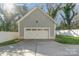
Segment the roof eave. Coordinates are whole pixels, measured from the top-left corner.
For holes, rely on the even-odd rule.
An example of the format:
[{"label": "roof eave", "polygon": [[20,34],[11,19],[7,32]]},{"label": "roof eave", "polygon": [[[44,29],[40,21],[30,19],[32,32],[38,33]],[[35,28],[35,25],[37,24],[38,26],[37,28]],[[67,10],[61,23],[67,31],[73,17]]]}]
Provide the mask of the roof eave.
[{"label": "roof eave", "polygon": [[[34,8],[29,12],[22,17],[22,18],[17,21],[17,25],[19,23],[26,17],[30,14],[37,9],[37,8],[38,7]],[[40,9],[38,8],[42,13],[48,17],[56,24],[56,23],[53,18],[49,16],[49,15],[45,13]]]}]

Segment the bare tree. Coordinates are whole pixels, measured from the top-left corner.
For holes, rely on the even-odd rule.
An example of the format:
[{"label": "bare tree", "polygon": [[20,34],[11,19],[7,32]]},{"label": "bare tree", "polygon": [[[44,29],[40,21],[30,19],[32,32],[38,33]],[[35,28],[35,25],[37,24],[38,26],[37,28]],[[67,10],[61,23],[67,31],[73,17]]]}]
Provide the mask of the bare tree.
[{"label": "bare tree", "polygon": [[62,8],[64,9],[62,9],[64,14],[61,14],[62,17],[64,21],[68,28],[69,29],[72,27],[70,26],[72,21],[75,15],[76,17],[77,13],[76,11],[75,13],[74,7],[77,5],[72,3],[68,3]]},{"label": "bare tree", "polygon": [[[17,4],[13,4],[15,8],[10,11],[3,8],[7,5],[3,4],[0,4],[0,14],[1,14],[5,17],[3,17],[0,15],[1,16],[0,21],[1,19],[3,24],[1,25],[0,26],[1,26],[0,29],[3,28],[3,30],[8,31],[12,31],[11,27],[12,28],[14,28],[13,31],[16,27],[17,29],[16,25],[15,25],[17,20],[21,18],[21,17],[27,13],[27,9],[26,4],[24,4],[21,6]],[[7,8],[8,8],[8,7],[7,6]],[[14,11],[13,12],[13,10],[14,10]],[[17,18],[17,19],[16,20],[16,18]]]},{"label": "bare tree", "polygon": [[59,10],[62,8],[62,4],[61,3],[57,4],[56,3],[50,4],[52,3],[48,4],[50,3],[46,4],[49,16],[50,16],[55,19]]}]

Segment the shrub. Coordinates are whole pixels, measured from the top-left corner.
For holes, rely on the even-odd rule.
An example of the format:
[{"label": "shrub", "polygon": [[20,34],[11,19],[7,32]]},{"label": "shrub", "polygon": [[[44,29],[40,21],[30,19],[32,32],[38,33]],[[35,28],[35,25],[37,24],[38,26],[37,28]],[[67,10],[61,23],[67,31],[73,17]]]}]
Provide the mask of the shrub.
[{"label": "shrub", "polygon": [[79,44],[79,37],[68,36],[62,35],[57,35],[56,37],[56,41],[61,43],[70,44]]},{"label": "shrub", "polygon": [[0,46],[3,46],[13,44],[17,43],[21,41],[20,39],[14,39],[12,40],[0,43]]}]

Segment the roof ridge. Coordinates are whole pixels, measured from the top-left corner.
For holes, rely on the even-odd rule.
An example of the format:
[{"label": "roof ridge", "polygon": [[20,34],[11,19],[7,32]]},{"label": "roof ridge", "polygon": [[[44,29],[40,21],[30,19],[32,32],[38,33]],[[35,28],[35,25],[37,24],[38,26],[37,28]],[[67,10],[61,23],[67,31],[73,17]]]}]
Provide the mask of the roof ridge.
[{"label": "roof ridge", "polygon": [[23,17],[17,21],[18,24],[21,20],[22,22],[22,19],[23,19],[29,15],[34,11],[38,9],[39,10],[45,15],[50,18],[53,22],[55,22],[52,17],[51,17],[40,9],[41,8],[36,7],[34,8],[23,16]]}]

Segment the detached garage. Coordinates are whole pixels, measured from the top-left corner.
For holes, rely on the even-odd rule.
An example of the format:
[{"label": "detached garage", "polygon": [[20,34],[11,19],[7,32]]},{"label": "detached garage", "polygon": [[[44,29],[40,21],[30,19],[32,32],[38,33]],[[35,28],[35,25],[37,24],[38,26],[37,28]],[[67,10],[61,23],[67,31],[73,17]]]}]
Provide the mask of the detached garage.
[{"label": "detached garage", "polygon": [[56,24],[54,20],[48,15],[44,13],[41,9],[37,8],[32,9],[30,12],[29,12],[23,17],[18,21],[18,30],[20,39],[54,39],[55,37],[55,32]]}]

